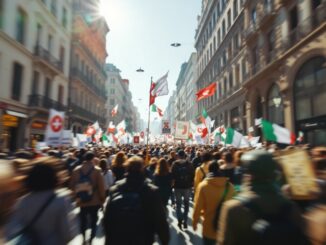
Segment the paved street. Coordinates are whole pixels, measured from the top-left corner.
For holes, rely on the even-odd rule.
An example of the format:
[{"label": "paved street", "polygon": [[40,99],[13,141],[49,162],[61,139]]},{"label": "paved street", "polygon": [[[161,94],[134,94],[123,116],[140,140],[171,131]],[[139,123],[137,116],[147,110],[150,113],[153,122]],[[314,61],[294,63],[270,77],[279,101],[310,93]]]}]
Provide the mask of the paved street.
[{"label": "paved street", "polygon": [[[199,224],[198,229],[195,233],[193,230],[191,224],[192,206],[192,202],[189,214],[188,225],[188,229],[184,231],[180,231],[177,226],[177,221],[175,212],[170,206],[169,209],[169,215],[168,220],[170,228],[171,239],[170,244],[173,245],[184,245],[197,244],[201,244],[201,240],[200,236],[202,227]],[[104,236],[102,231],[100,221],[101,223],[101,218],[99,221],[99,227],[96,238],[95,239],[93,243],[95,245],[100,245],[104,244]],[[83,236],[79,235],[68,245],[77,245],[82,244],[82,237]],[[157,241],[156,245],[159,244]],[[78,210],[75,211],[78,212]],[[102,217],[102,212],[101,215]]]}]

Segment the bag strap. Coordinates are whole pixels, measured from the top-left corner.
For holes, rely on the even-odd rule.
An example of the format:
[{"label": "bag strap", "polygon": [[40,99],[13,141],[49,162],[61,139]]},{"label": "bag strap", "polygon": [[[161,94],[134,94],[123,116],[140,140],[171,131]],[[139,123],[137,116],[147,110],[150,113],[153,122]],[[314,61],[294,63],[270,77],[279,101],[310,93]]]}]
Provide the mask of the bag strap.
[{"label": "bag strap", "polygon": [[228,194],[229,190],[229,181],[227,181],[225,185],[225,187],[223,193],[221,197],[221,199],[218,204],[216,210],[213,221],[214,221],[213,226],[215,229],[216,231],[218,228],[218,224],[217,224],[220,212],[223,204]]},{"label": "bag strap", "polygon": [[203,175],[203,178],[201,179],[205,179],[206,175],[206,174],[203,168],[201,167],[203,166],[199,166],[200,169]]}]

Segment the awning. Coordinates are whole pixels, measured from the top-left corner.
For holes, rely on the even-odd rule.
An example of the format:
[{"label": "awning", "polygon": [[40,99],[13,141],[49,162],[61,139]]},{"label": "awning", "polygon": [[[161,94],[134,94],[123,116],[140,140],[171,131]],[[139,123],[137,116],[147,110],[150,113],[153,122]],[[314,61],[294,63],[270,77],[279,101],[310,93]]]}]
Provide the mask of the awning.
[{"label": "awning", "polygon": [[13,116],[24,118],[28,118],[28,115],[27,115],[23,113],[9,110],[6,110],[6,113]]}]

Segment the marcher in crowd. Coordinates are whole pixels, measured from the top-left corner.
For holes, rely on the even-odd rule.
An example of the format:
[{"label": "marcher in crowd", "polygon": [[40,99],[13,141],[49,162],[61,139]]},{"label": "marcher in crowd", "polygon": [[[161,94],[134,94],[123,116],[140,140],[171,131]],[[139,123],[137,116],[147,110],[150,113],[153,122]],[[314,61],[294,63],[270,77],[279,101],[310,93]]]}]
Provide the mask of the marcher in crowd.
[{"label": "marcher in crowd", "polygon": [[125,171],[125,169],[123,165],[126,162],[127,158],[127,157],[124,152],[120,151],[122,152],[118,152],[113,159],[112,164],[112,165],[111,169],[114,175],[115,179],[115,181],[119,181],[120,180],[124,177]]}]

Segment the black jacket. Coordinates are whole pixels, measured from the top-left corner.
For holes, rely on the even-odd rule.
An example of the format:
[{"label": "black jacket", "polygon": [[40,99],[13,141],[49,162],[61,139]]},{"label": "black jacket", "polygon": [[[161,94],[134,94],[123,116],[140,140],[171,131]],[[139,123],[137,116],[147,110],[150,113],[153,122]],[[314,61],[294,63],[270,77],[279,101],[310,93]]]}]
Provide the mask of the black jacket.
[{"label": "black jacket", "polygon": [[[103,221],[106,240],[106,245],[150,245],[154,243],[154,237],[157,233],[162,245],[167,245],[170,238],[169,229],[163,205],[157,187],[150,183],[151,182],[142,175],[135,176],[129,176],[117,182],[116,185],[111,188],[108,201],[105,212]],[[141,237],[128,237],[128,234],[132,233],[125,230],[128,222],[132,220],[121,220],[121,224],[117,225],[113,218],[114,214],[110,204],[113,196],[125,193],[141,193],[142,205],[143,205],[142,209],[144,217],[144,227],[134,227],[132,228],[145,232],[136,232],[137,236]],[[124,230],[118,230],[117,226],[124,227]],[[141,244],[136,241],[143,241]]]},{"label": "black jacket", "polygon": [[173,163],[171,171],[174,182],[174,188],[179,189],[186,189],[191,188],[193,187],[194,173],[194,169],[191,163],[187,160],[181,159],[183,160],[177,160]]}]

